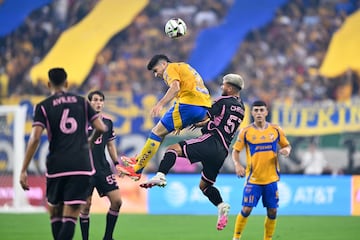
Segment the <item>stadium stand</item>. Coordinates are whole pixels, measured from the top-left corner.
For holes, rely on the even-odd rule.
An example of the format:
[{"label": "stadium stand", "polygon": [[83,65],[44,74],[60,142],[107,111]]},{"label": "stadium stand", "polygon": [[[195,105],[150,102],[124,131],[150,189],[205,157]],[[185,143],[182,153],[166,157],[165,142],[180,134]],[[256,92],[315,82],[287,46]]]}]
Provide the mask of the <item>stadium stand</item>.
[{"label": "stadium stand", "polygon": [[[359,1],[349,0],[338,1],[326,0],[294,0],[277,9],[276,14],[265,26],[249,32],[234,55],[231,62],[221,74],[232,71],[242,73],[251,84],[246,91],[246,100],[261,98],[270,102],[270,99],[289,102],[304,101],[309,102],[330,99],[344,100],[359,92],[359,78],[350,71],[342,76],[330,79],[320,76],[317,70],[322,62],[333,33],[341,26],[347,16],[355,11],[359,5]],[[174,5],[164,0],[151,1],[127,28],[114,36],[96,57],[95,63],[81,88],[84,93],[93,88],[100,88],[111,92],[131,90],[137,93],[157,92],[164,86],[160,83],[155,85],[151,75],[145,69],[148,58],[155,52],[164,52],[175,60],[187,60],[195,46],[197,36],[202,30],[221,24],[232,5],[231,1],[200,1],[188,0]],[[51,49],[62,32],[80,21],[91,11],[98,1],[94,0],[83,1],[57,0],[32,12],[26,19],[23,24],[8,35],[0,39],[1,47],[0,68],[1,96],[6,97],[16,94],[44,94],[44,85],[32,84],[28,73]],[[171,16],[175,15],[183,18],[188,24],[189,32],[181,42],[158,36],[163,34],[163,23]],[[215,95],[218,75],[207,83]]]}]

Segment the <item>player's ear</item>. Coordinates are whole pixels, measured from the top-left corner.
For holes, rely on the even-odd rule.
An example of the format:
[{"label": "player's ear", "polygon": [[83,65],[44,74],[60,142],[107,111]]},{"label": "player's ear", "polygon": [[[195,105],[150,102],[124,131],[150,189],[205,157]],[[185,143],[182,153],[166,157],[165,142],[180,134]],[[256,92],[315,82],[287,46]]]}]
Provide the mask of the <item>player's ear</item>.
[{"label": "player's ear", "polygon": [[50,89],[52,85],[50,81],[48,81],[47,85],[49,89]]},{"label": "player's ear", "polygon": [[68,88],[68,83],[67,79],[64,83],[64,87],[67,88]]}]

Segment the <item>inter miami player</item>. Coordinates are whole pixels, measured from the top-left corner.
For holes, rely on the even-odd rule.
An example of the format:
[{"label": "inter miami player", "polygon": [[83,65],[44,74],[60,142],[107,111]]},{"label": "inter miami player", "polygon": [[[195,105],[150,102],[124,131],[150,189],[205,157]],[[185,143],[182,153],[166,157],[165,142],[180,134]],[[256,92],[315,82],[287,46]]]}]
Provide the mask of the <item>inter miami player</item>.
[{"label": "inter miami player", "polygon": [[[95,140],[92,149],[94,164],[96,171],[91,180],[91,184],[88,197],[86,204],[81,206],[80,217],[80,224],[83,240],[89,240],[89,230],[90,220],[89,216],[91,204],[92,193],[95,187],[100,197],[107,196],[110,201],[110,207],[106,216],[106,225],[103,240],[112,240],[113,233],[117,220],[120,208],[122,203],[120,191],[115,176],[112,171],[105,154],[105,146],[107,148],[109,155],[114,165],[118,164],[117,155],[117,151],[115,143],[116,136],[113,127],[113,123],[111,119],[101,112],[104,107],[105,95],[100,91],[93,91],[88,94],[88,99],[95,111],[99,113],[108,130]],[[88,131],[92,132],[93,128],[90,126]]]},{"label": "inter miami player", "polygon": [[27,169],[39,144],[43,130],[46,128],[49,142],[49,153],[47,157],[46,165],[47,169],[46,174],[47,185],[46,194],[49,207],[49,211],[53,238],[63,240],[72,239],[75,231],[75,227],[80,210],[80,204],[84,204],[88,196],[88,188],[91,176],[95,173],[92,157],[89,146],[87,129],[89,122],[97,131],[93,138],[89,140],[93,141],[97,136],[108,129],[96,112],[85,98],[65,91],[68,85],[67,78],[67,74],[63,68],[53,68],[48,71],[49,81],[48,86],[53,94],[36,105],[33,119],[32,130],[26,151],[20,178],[20,184],[24,190],[29,190],[27,178]]}]

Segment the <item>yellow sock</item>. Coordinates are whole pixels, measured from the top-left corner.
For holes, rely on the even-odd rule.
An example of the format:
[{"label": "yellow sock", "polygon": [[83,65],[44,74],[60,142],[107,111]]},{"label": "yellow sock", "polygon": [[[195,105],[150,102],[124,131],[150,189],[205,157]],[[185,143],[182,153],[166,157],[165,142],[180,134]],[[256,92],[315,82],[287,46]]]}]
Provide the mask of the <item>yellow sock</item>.
[{"label": "yellow sock", "polygon": [[141,172],[142,170],[148,163],[151,159],[156,153],[157,152],[162,141],[162,139],[154,134],[152,133],[148,139],[147,140],[139,155],[136,157],[137,161],[137,163],[134,167],[135,172]]},{"label": "yellow sock", "polygon": [[266,216],[265,221],[264,228],[265,226],[264,236],[264,240],[272,240],[272,237],[275,231],[276,221],[276,219],[271,219]]},{"label": "yellow sock", "polygon": [[233,239],[240,239],[241,236],[247,222],[248,218],[249,217],[244,217],[240,212],[237,216],[235,224],[234,234],[233,235]]}]

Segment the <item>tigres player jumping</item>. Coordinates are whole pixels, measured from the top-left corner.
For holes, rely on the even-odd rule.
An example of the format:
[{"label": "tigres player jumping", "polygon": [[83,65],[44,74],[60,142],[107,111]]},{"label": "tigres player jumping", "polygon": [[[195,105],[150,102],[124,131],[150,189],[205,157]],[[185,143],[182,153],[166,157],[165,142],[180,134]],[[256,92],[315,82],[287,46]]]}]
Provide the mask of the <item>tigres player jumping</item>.
[{"label": "tigres player jumping", "polygon": [[155,117],[159,115],[163,107],[171,101],[176,98],[174,105],[169,109],[152,130],[147,139],[147,140],[140,153],[136,158],[130,158],[123,156],[121,159],[127,166],[116,165],[120,175],[126,175],[135,180],[139,180],[142,172],[144,168],[157,151],[165,136],[171,132],[180,130],[195,123],[203,121],[206,117],[208,108],[211,107],[211,98],[200,74],[192,67],[188,64],[183,62],[171,62],[166,55],[154,55],[147,66],[147,69],[153,72],[155,77],[163,78],[169,88],[165,94],[151,110],[151,116]]}]

